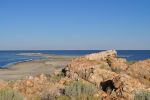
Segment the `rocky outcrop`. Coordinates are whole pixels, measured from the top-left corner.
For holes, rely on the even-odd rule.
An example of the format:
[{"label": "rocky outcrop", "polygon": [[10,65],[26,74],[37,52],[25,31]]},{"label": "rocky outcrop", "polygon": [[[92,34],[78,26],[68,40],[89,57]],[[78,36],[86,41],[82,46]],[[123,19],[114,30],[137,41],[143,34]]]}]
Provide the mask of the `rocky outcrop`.
[{"label": "rocky outcrop", "polygon": [[24,97],[26,97],[27,100],[33,100],[31,99],[35,100],[37,98],[42,98],[42,96],[48,94],[48,93],[58,95],[60,95],[60,89],[63,88],[63,85],[56,82],[54,82],[52,81],[52,77],[44,75],[45,74],[42,74],[34,77],[32,76],[27,76],[26,79],[22,80],[19,80],[15,82],[15,83],[10,86],[11,87],[15,90],[19,91]]},{"label": "rocky outcrop", "polygon": [[125,71],[128,69],[128,65],[126,59],[114,57],[110,57],[106,60],[108,60],[108,63],[111,68],[114,72],[118,72]]},{"label": "rocky outcrop", "polygon": [[[74,80],[78,80],[83,79],[87,81],[96,85],[99,89],[101,95],[102,95],[102,91],[107,94],[107,96],[105,95],[104,99],[124,99],[122,100],[130,99],[134,99],[134,93],[139,90],[146,90],[146,85],[141,83],[137,77],[142,74],[144,76],[140,76],[142,77],[150,80],[149,76],[150,76],[149,72],[150,66],[150,62],[149,60],[144,63],[144,66],[142,66],[136,69],[133,68],[137,68],[133,66],[140,66],[144,62],[139,62],[132,65],[128,64],[129,63],[125,60],[127,59],[119,58],[117,56],[117,52],[114,50],[108,50],[110,51],[105,51],[98,53],[91,54],[89,55],[83,56],[72,61],[64,70],[66,76]],[[142,68],[143,72],[141,72],[140,68],[141,70]],[[145,71],[143,71],[147,69],[149,70]],[[134,73],[136,75],[133,75],[133,71]],[[145,66],[146,68],[146,69],[144,68]]]},{"label": "rocky outcrop", "polygon": [[[98,70],[105,69],[107,71],[115,71],[113,72],[117,71],[119,72],[127,70],[128,66],[126,63],[126,60],[121,58],[117,58],[117,52],[114,50],[108,50],[110,51],[105,51],[98,53],[91,54],[89,55],[83,56],[74,60],[69,64],[68,65],[65,69],[66,75],[67,76],[71,78],[76,79],[81,78],[88,79],[91,74],[93,74],[93,71],[96,70],[96,71]],[[98,73],[100,72],[95,72]]]},{"label": "rocky outcrop", "polygon": [[93,71],[93,69],[104,69],[111,70],[110,66],[109,68],[109,63],[107,63],[107,61],[110,56],[112,57],[116,57],[117,54],[116,51],[112,50],[108,51],[99,53],[92,54],[84,56],[81,57],[74,60],[69,64],[68,65],[65,69],[66,73],[67,76],[70,77],[75,78],[73,79],[82,78],[87,79]]}]

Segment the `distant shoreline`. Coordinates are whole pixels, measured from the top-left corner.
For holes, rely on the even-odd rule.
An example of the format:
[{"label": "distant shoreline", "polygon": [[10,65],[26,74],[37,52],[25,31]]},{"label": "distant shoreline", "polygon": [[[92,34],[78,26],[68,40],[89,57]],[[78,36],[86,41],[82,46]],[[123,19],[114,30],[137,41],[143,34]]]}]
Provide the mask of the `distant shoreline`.
[{"label": "distant shoreline", "polygon": [[43,60],[46,59],[58,57],[68,57],[66,56],[70,57],[68,56],[72,57],[76,57],[72,55],[59,55],[49,54],[35,53],[19,53],[15,55],[20,56],[25,56],[34,57],[38,57],[34,59],[29,59],[20,61],[14,62],[9,63],[3,66],[0,66],[0,69],[7,69],[14,65],[21,63],[35,61]]},{"label": "distant shoreline", "polygon": [[44,59],[47,57],[40,53],[20,53],[15,55],[20,56],[27,56],[34,57],[38,57],[40,58],[30,59],[19,61],[9,63],[3,66],[0,66],[0,69],[7,69],[12,66],[20,63],[28,62],[37,60]]},{"label": "distant shoreline", "polygon": [[[95,50],[55,50],[57,51],[53,50],[45,50],[41,51],[37,50],[26,50],[28,51],[24,50],[25,51],[19,50],[21,51],[0,51],[0,57],[1,55],[0,64],[1,69],[6,69],[3,67],[11,67],[12,65],[20,63],[34,60],[54,58],[60,56],[58,57],[65,56],[80,56],[89,54],[98,52],[98,49],[97,51]],[[141,60],[148,59],[150,58],[150,50],[143,50],[145,51],[137,50],[122,50],[120,51],[119,49],[118,53],[118,57],[125,58],[129,61],[137,61]],[[100,49],[99,51],[101,51]]]},{"label": "distant shoreline", "polygon": [[47,74],[49,74],[54,71],[54,70],[63,68],[75,58],[77,57],[75,56],[51,56],[45,59],[39,59],[23,61],[12,64],[9,65],[9,67],[3,68],[0,69],[0,79],[8,81],[6,80],[16,80],[24,78],[29,75],[34,75],[32,76],[37,75],[42,73]]},{"label": "distant shoreline", "polygon": [[[30,60],[26,60],[15,62],[10,63],[6,65],[0,67],[0,69],[7,69],[12,66],[17,64],[27,62],[34,61],[35,59],[28,59]],[[36,60],[37,60],[38,59],[36,59]]]},{"label": "distant shoreline", "polygon": [[20,56],[26,56],[39,57],[46,57],[44,58],[49,57],[53,55],[48,54],[36,53],[20,53],[15,55]]}]

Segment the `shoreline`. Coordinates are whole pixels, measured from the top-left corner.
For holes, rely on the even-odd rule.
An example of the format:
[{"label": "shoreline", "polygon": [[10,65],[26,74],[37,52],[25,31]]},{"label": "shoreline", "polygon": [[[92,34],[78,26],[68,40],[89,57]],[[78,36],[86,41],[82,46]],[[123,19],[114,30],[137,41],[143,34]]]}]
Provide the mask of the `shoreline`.
[{"label": "shoreline", "polygon": [[60,56],[56,55],[58,56],[53,56],[43,59],[45,58],[41,59],[34,59],[26,61],[22,61],[14,64],[10,64],[10,65],[6,67],[8,68],[1,68],[0,71],[0,79],[3,80],[8,81],[22,79],[26,77],[27,76],[32,75],[34,76],[42,73],[45,74],[49,74],[53,72],[53,71],[57,69],[61,69],[63,68],[75,58],[77,57],[75,56]]},{"label": "shoreline", "polygon": [[5,65],[1,66],[0,65],[0,69],[6,69],[16,64],[27,62],[32,61],[40,60],[52,58],[57,57],[77,57],[81,55],[56,55],[50,54],[36,53],[20,53],[15,55],[19,56],[23,56],[32,57],[36,57],[38,58],[34,58],[23,60],[18,61],[14,62],[11,62]]},{"label": "shoreline", "polygon": [[19,61],[15,62],[9,63],[5,65],[0,67],[0,69],[7,69],[12,66],[17,64],[27,62],[34,61],[34,59],[30,59],[28,60]]}]

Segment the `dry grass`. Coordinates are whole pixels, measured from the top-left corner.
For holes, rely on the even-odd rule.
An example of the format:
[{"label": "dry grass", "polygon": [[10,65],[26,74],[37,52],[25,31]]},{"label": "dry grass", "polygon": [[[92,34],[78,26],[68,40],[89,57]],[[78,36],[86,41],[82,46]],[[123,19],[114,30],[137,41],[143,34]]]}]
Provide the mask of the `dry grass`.
[{"label": "dry grass", "polygon": [[1,90],[0,91],[0,100],[23,100],[23,96],[19,93],[10,88],[6,88]]}]

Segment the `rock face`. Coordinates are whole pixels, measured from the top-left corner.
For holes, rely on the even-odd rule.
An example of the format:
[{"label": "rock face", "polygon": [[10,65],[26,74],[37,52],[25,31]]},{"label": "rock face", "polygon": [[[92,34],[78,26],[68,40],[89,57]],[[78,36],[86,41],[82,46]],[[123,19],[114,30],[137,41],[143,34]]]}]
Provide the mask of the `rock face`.
[{"label": "rock face", "polygon": [[129,68],[128,67],[126,59],[114,57],[109,57],[108,59],[108,63],[112,70],[116,72],[125,71]]},{"label": "rock face", "polygon": [[104,69],[111,70],[110,66],[109,68],[109,63],[107,63],[107,61],[111,55],[111,57],[116,57],[117,54],[116,51],[112,50],[104,52],[103,52],[92,54],[84,56],[83,56],[74,60],[65,68],[66,74],[68,77],[77,78],[82,78],[86,79],[91,75],[89,74],[93,73],[94,69]]},{"label": "rock face", "polygon": [[[110,51],[105,51],[98,53],[91,54],[89,55],[83,56],[72,61],[64,70],[66,76],[74,80],[76,80],[83,79],[96,85],[99,89],[99,91],[103,92],[107,94],[107,96],[102,99],[110,99],[108,100],[114,99],[114,98],[119,100],[121,99],[125,100],[129,99],[130,100],[134,99],[134,93],[139,90],[144,90],[146,89],[146,85],[141,83],[138,77],[140,77],[150,80],[150,62],[149,60],[142,62],[138,62],[132,65],[131,65],[127,63],[126,59],[120,58],[117,57],[117,52],[114,50],[108,50]],[[149,69],[146,72],[144,71],[146,67],[146,69]],[[134,66],[138,66],[139,68],[135,69],[133,68],[137,68]],[[142,73],[140,69],[142,69],[143,71]],[[145,66],[140,66],[141,64]],[[133,73],[134,71],[134,75]]]},{"label": "rock face", "polygon": [[[126,65],[126,60],[121,58],[117,58],[117,52],[113,50],[108,50],[110,51],[99,52],[101,53],[96,53],[84,56],[81,57],[74,60],[65,68],[66,76],[70,77],[74,79],[83,78],[83,79],[87,79],[92,76],[91,75],[95,74],[99,74],[103,71],[101,70],[107,71],[111,71],[109,72],[115,71],[113,72],[118,71],[118,72],[125,71],[128,67],[127,63]],[[99,71],[100,72],[95,72],[95,71]]]}]

